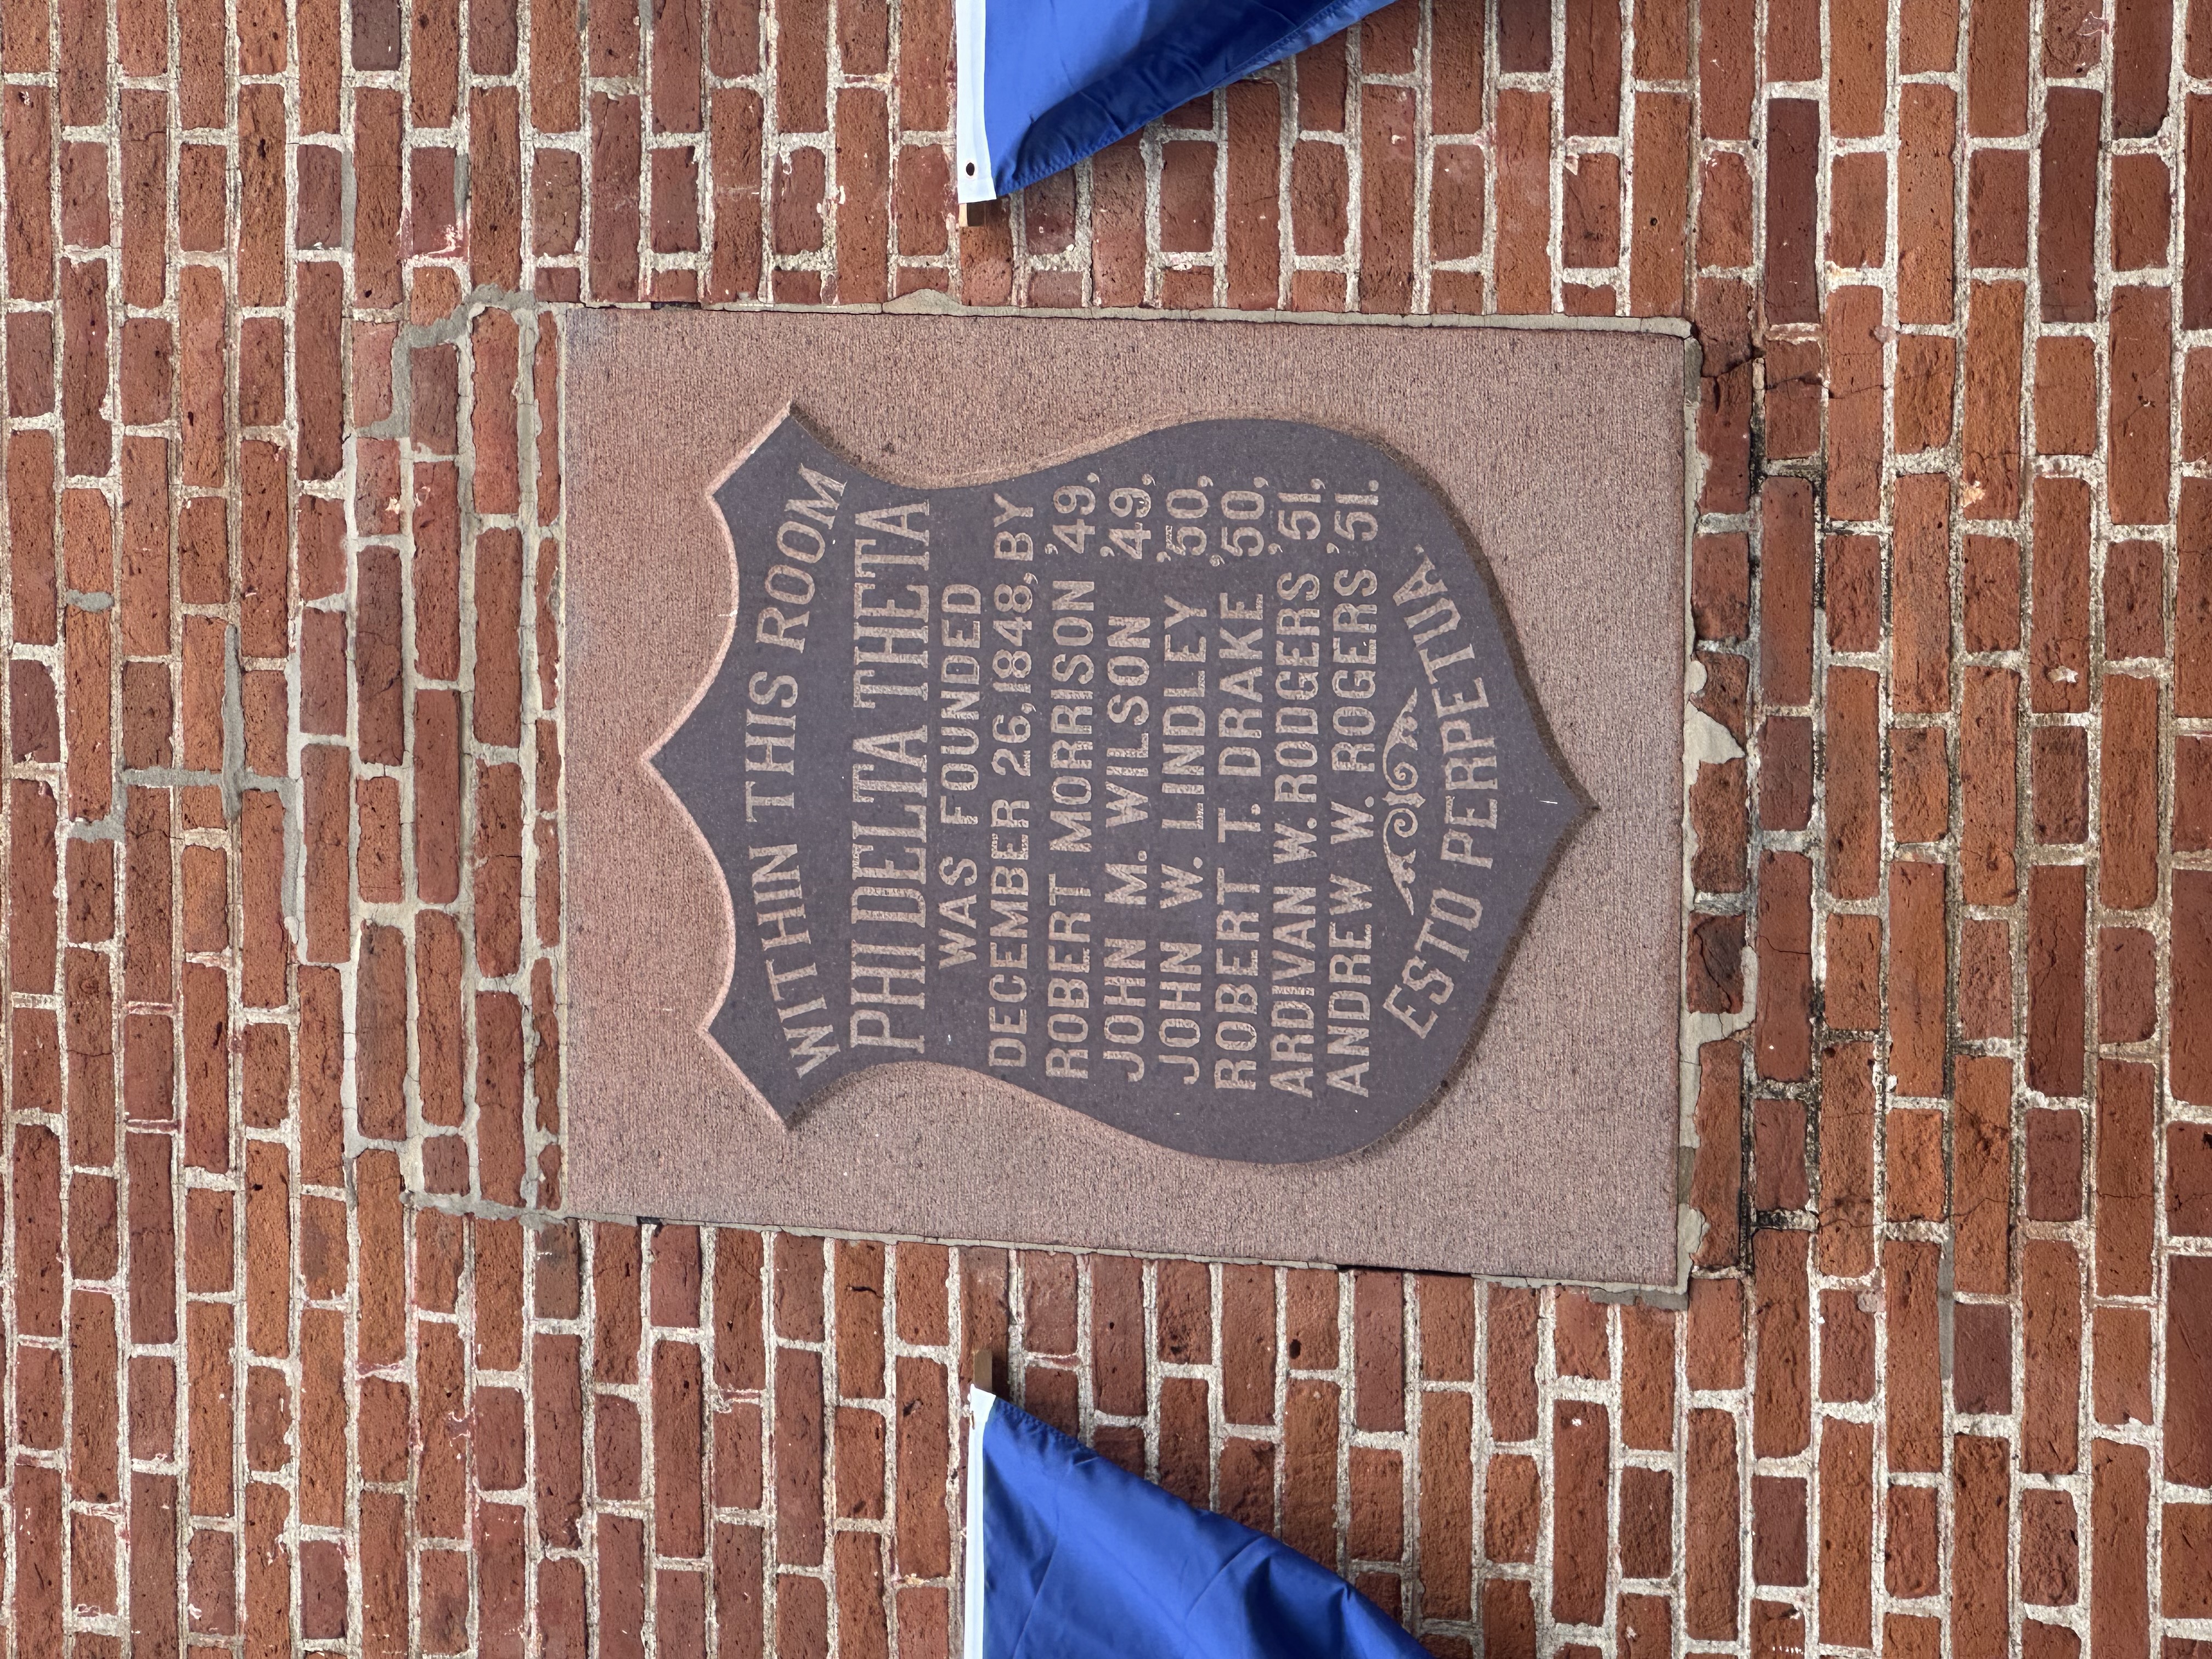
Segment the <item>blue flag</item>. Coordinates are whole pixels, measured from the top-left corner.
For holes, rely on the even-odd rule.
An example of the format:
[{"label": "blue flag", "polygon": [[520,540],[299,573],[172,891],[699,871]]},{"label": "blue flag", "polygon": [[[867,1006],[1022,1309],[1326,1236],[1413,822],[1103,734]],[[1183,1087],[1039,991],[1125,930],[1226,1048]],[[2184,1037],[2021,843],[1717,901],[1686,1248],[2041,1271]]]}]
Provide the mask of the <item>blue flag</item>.
[{"label": "blue flag", "polygon": [[972,203],[1006,195],[1073,164],[1200,94],[1224,86],[1348,26],[1384,3],[1384,0],[956,0],[956,156],[959,200]]},{"label": "blue flag", "polygon": [[965,1659],[1429,1659],[1425,1650],[1387,1615],[1336,1575],[1287,1547],[1228,1518],[1194,1509],[1007,1403],[973,1389],[968,1459]]}]

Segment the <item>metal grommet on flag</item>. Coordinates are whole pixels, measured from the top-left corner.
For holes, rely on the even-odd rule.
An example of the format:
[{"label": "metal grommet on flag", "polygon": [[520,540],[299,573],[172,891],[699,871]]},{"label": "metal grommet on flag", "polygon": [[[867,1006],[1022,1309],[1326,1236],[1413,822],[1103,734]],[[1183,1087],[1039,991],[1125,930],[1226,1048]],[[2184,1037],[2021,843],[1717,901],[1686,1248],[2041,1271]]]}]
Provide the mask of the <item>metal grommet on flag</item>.
[{"label": "metal grommet on flag", "polygon": [[956,0],[956,78],[955,149],[957,198],[962,204],[992,200],[1001,192],[994,185],[989,143],[984,121],[983,90],[986,60],[986,0]]},{"label": "metal grommet on flag", "polygon": [[1427,1659],[1426,1651],[1388,1615],[1339,1577],[1289,1547],[1226,1517],[1195,1509],[976,1385],[971,1384],[966,1468],[963,1659]]},{"label": "metal grommet on flag", "polygon": [[1377,9],[1384,0],[956,0],[955,167],[957,199],[963,204],[994,199],[1059,172],[1190,100],[1286,58]]}]

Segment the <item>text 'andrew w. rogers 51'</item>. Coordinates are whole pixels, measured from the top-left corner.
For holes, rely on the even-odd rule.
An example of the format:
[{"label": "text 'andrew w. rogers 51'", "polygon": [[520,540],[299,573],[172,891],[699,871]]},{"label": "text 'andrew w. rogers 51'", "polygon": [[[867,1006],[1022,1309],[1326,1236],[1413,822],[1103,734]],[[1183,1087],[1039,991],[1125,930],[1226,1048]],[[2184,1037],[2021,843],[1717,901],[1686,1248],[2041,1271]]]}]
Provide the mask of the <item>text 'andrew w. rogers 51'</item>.
[{"label": "text 'andrew w. rogers 51'", "polygon": [[736,555],[733,631],[712,684],[653,760],[719,860],[737,919],[734,970],[707,1030],[784,1120],[850,1073],[887,1063],[928,1060],[980,1073],[1164,1146],[1213,1157],[1283,1163],[1337,1156],[1376,1140],[1433,1099],[1475,1040],[1498,976],[1561,844],[1586,808],[1549,744],[1489,582],[1446,501],[1372,444],[1305,422],[1230,420],[1172,426],[1021,477],[928,490],[870,477],[787,415],[714,489]]}]

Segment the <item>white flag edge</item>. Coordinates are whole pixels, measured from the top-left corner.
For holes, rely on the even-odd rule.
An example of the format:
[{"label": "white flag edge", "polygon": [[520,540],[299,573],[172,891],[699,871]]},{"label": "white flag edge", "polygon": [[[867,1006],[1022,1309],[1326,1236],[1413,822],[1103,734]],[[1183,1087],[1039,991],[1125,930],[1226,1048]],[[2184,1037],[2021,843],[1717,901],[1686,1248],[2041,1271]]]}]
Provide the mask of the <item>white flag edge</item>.
[{"label": "white flag edge", "polygon": [[966,1450],[965,1532],[963,1568],[963,1659],[983,1659],[985,1587],[984,1462],[981,1442],[997,1398],[986,1390],[971,1385],[969,1391],[969,1425]]},{"label": "white flag edge", "polygon": [[984,103],[986,0],[955,0],[955,148],[957,198],[963,203],[985,202],[996,198]]}]

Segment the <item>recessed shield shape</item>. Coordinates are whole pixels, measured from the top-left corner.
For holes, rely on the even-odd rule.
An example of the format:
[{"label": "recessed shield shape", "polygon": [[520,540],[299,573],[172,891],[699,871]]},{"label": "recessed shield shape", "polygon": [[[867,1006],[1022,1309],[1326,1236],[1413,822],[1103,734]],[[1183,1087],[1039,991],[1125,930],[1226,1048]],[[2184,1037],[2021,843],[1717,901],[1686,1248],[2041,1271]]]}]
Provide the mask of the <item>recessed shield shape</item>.
[{"label": "recessed shield shape", "polygon": [[1374,444],[1309,422],[1243,420],[1172,425],[1017,477],[927,489],[864,472],[787,414],[713,489],[735,559],[732,633],[713,679],[652,759],[720,863],[737,923],[731,981],[702,1029],[784,1121],[856,1072],[908,1061],[960,1067],[1164,1146],[1212,1158],[1297,1163],[1356,1152],[1419,1113],[1476,1048],[1484,1017],[1557,854],[1588,807],[1553,747],[1487,572],[1447,501]]}]

